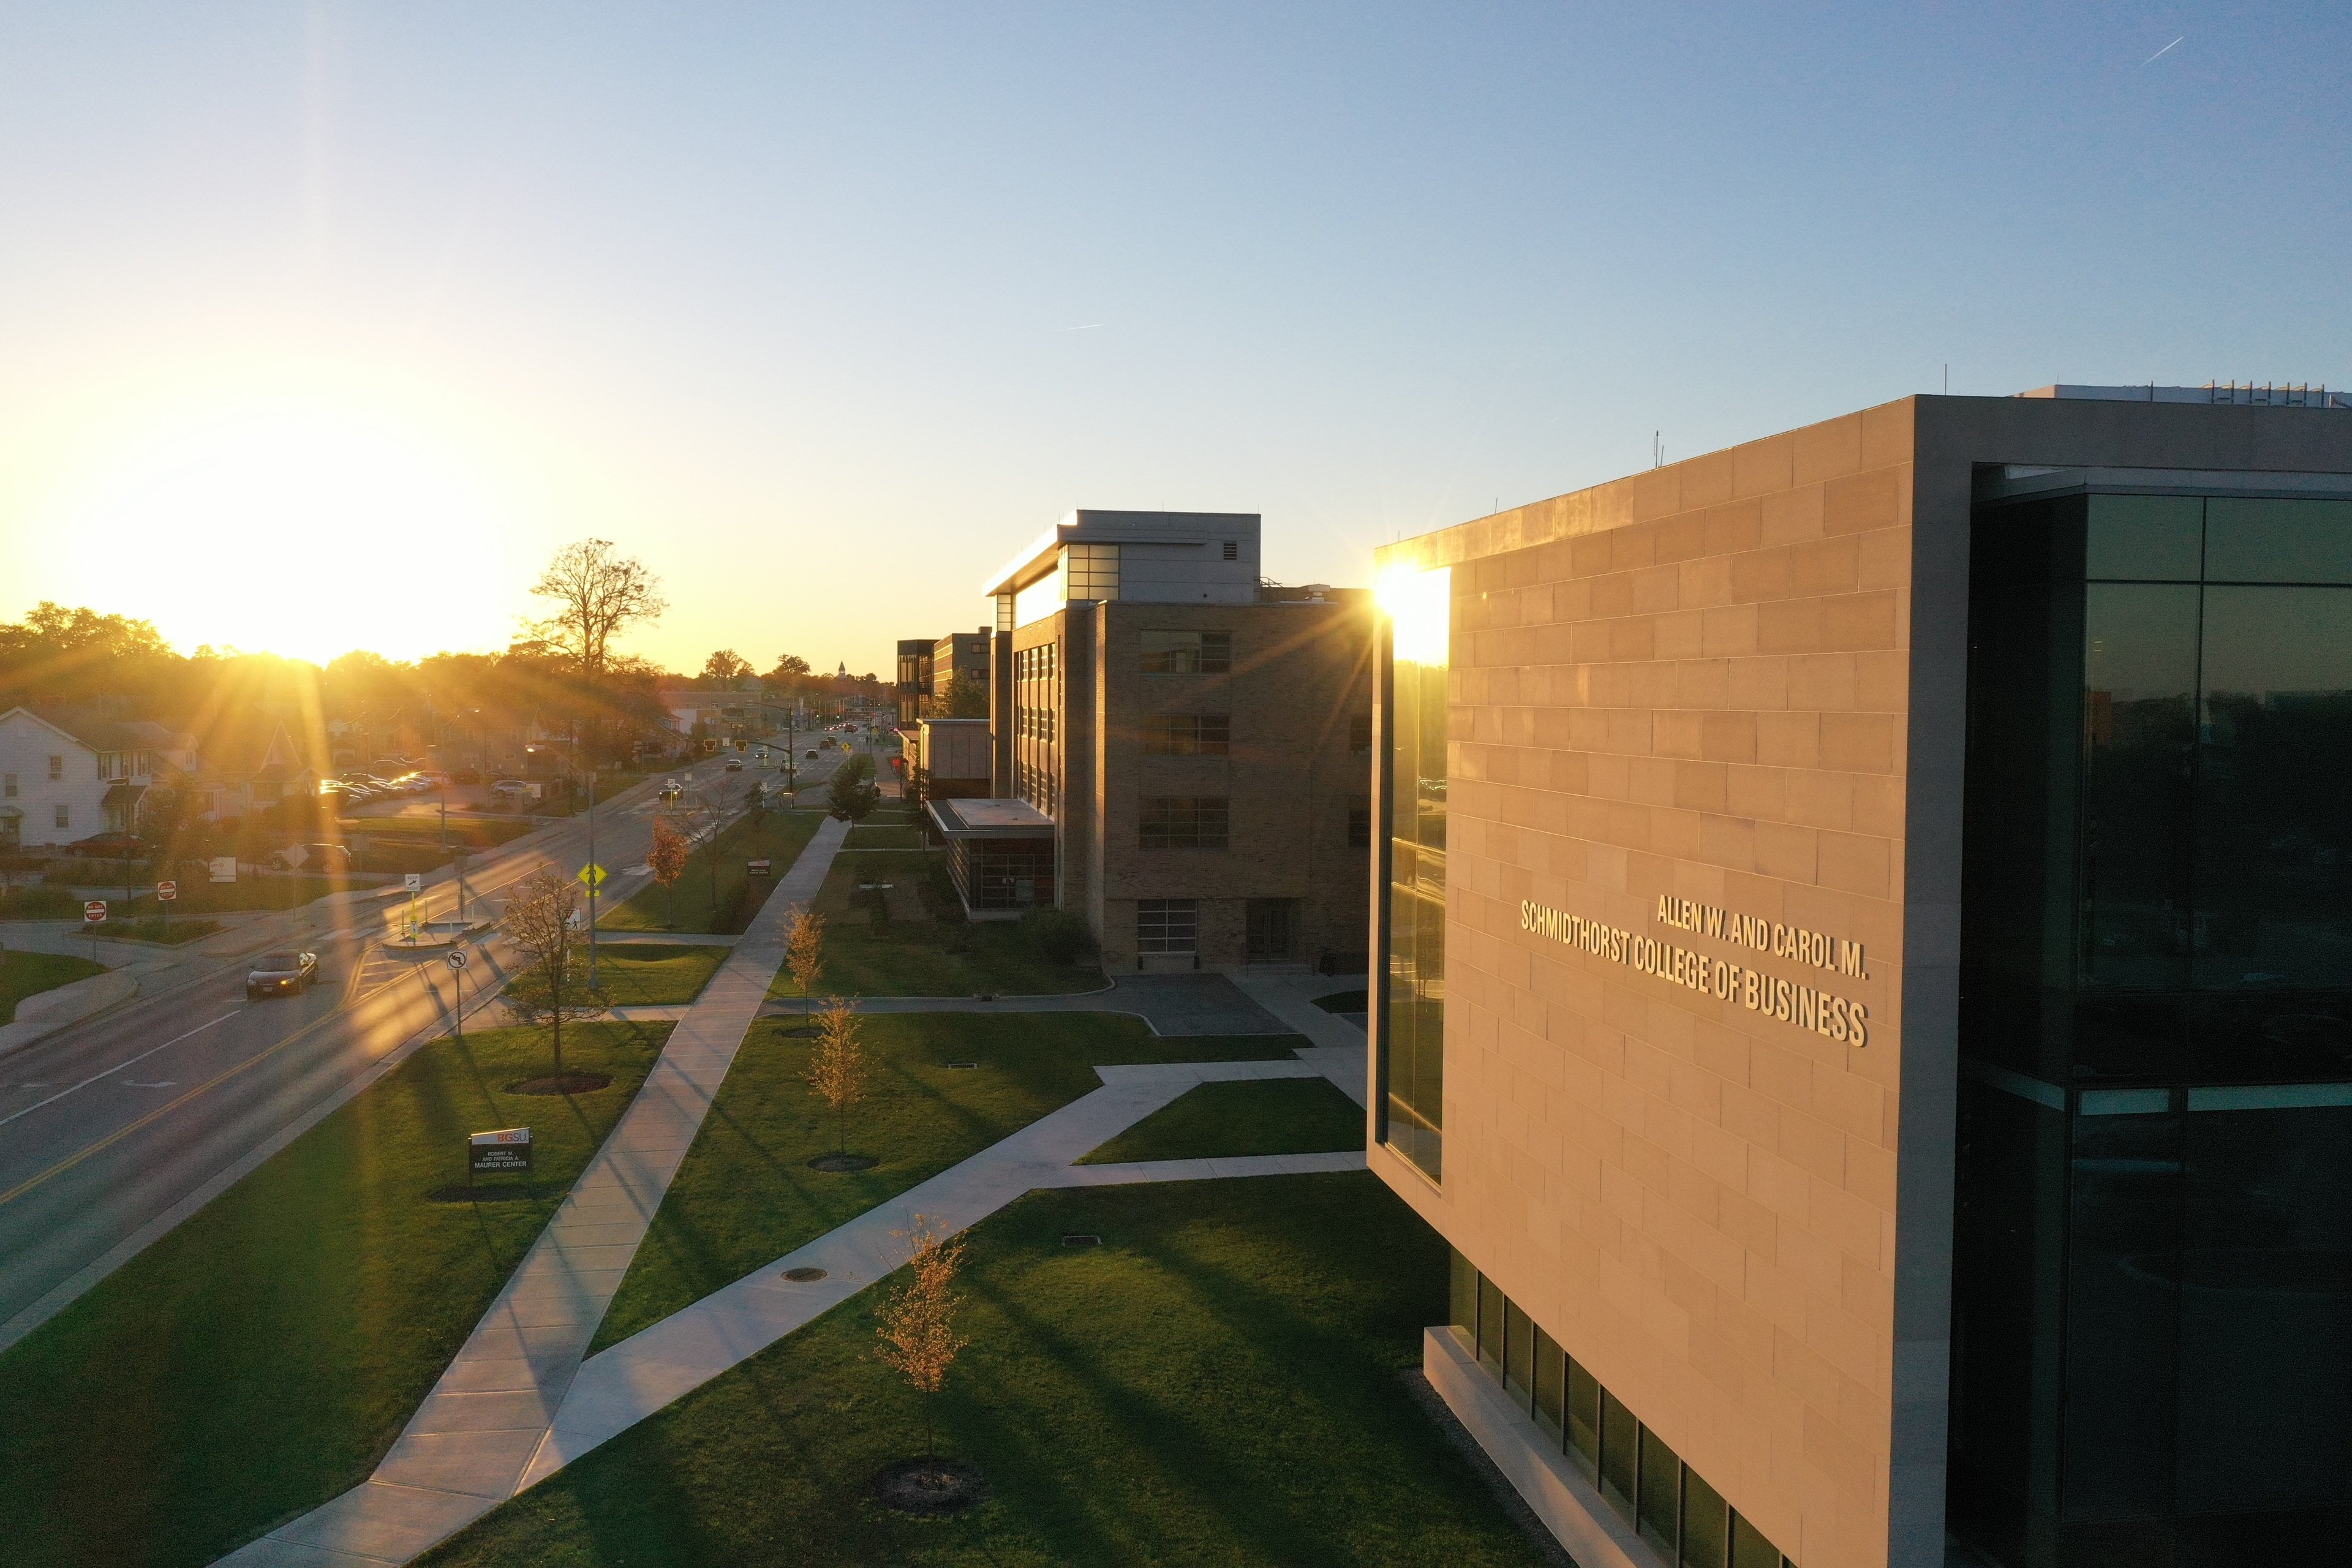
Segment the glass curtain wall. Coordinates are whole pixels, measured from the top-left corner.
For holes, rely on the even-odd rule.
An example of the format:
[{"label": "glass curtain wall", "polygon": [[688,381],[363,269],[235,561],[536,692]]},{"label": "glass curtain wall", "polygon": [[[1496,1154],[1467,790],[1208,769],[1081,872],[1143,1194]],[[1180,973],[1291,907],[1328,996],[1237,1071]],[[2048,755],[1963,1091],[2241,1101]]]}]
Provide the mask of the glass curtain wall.
[{"label": "glass curtain wall", "polygon": [[1446,814],[1451,595],[1450,568],[1396,574],[1384,586],[1381,599],[1391,618],[1391,668],[1388,700],[1390,856],[1388,951],[1382,1023],[1383,1139],[1433,1180],[1442,1179]]},{"label": "glass curtain wall", "polygon": [[2352,501],[2187,496],[2076,496],[1979,510],[1972,566],[1970,720],[1961,1005],[1963,1057],[1951,1434],[1954,1528],[2014,1568],[2331,1560],[2352,1530]]}]

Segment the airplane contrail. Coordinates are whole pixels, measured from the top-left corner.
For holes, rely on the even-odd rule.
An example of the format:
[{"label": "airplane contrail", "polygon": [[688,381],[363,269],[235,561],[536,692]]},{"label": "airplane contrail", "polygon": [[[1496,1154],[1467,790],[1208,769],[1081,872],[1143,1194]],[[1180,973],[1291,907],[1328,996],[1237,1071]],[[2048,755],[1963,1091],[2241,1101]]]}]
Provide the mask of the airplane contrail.
[{"label": "airplane contrail", "polygon": [[2144,61],[2143,66],[2152,63],[2186,38],[2184,34],[2181,37],[2178,37]]}]

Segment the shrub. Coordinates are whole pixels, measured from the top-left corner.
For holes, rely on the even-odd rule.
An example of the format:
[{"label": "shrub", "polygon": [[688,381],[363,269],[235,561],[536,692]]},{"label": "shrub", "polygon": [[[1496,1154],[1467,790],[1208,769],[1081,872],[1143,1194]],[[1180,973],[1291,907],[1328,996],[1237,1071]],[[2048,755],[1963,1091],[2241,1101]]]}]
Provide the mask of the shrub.
[{"label": "shrub", "polygon": [[1069,963],[1080,957],[1090,946],[1090,935],[1084,920],[1074,911],[1041,905],[1027,911],[1021,921],[1024,934],[1034,950],[1050,963]]},{"label": "shrub", "polygon": [[43,886],[22,889],[0,896],[0,918],[36,920],[49,919],[78,919],[81,912],[81,901],[69,888]]}]

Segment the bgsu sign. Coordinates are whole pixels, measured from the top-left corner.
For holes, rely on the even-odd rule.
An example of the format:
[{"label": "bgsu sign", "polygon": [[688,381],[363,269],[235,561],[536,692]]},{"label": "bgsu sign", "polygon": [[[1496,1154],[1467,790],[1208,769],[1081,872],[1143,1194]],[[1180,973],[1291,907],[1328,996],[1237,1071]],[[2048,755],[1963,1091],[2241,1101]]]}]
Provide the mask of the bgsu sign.
[{"label": "bgsu sign", "polygon": [[471,1172],[530,1171],[532,1166],[531,1130],[527,1127],[474,1132],[469,1138],[469,1168]]}]

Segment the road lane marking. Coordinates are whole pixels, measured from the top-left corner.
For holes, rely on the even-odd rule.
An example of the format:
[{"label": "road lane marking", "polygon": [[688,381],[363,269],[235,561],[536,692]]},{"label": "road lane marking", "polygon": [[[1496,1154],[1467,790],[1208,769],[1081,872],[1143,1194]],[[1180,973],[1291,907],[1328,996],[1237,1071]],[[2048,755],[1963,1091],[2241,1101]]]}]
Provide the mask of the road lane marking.
[{"label": "road lane marking", "polygon": [[71,1087],[0,1119],[0,1127],[48,1105],[189,1037],[238,1015],[233,1012],[210,1021],[127,1060],[84,1079]]}]

